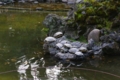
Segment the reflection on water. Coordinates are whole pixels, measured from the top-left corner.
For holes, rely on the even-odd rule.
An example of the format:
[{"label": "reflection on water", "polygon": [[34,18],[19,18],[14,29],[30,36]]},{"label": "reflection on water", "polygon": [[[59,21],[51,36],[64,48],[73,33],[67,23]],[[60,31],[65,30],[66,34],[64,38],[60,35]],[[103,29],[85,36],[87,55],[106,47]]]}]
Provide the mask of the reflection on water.
[{"label": "reflection on water", "polygon": [[49,80],[58,80],[58,76],[60,75],[61,71],[60,69],[62,68],[62,64],[58,64],[60,65],[56,65],[51,67],[51,66],[46,68],[46,72],[48,79]]},{"label": "reflection on water", "polygon": [[44,58],[42,58],[38,60],[35,59],[35,57],[28,59],[27,59],[25,55],[19,58],[20,60],[15,63],[17,68],[17,72],[19,73],[20,80],[27,80],[28,78],[27,77],[26,70],[29,69],[30,66],[30,71],[33,78],[33,80],[40,80],[39,75],[39,71],[37,70],[40,66],[40,64],[41,62],[43,67],[45,63]]},{"label": "reflection on water", "polygon": [[[60,63],[55,64],[57,65],[45,67],[44,68],[45,62],[44,58],[37,59],[34,57],[33,57],[29,59],[27,59],[25,55],[19,58],[17,59],[19,59],[15,64],[17,68],[17,71],[19,75],[19,80],[26,80],[31,79],[31,77],[27,77],[27,71],[29,70],[30,73],[32,77],[32,80],[44,80],[40,77],[40,73],[44,73],[40,71],[43,69],[45,69],[45,76],[46,74],[45,80],[67,80],[69,79],[64,77],[65,74],[70,74],[70,72],[71,74],[70,69],[66,69],[62,66],[64,65]],[[87,80],[81,76],[78,77],[74,76],[69,76],[73,78],[68,80]]]},{"label": "reflection on water", "polygon": [[25,79],[26,80],[27,78],[26,71],[29,67],[28,61],[27,61],[25,56],[22,56],[19,61],[18,61],[15,63],[18,70],[17,69],[18,74],[19,72],[20,80],[24,80]]}]

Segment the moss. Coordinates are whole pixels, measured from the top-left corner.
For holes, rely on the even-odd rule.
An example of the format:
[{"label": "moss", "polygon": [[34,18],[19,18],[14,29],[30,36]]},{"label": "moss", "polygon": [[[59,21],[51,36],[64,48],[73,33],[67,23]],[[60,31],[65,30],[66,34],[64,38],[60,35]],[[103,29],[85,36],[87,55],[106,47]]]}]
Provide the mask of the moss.
[{"label": "moss", "polygon": [[[97,25],[97,27],[101,28],[112,29],[110,28],[114,25],[113,22],[115,23],[120,23],[119,22],[118,20],[115,22],[114,19],[117,15],[118,17],[119,10],[120,12],[120,6],[119,8],[120,4],[120,1],[118,0],[119,1],[109,0],[102,0],[99,2],[95,0],[84,0],[84,2],[80,4],[77,5],[78,8],[76,12],[75,10],[75,19],[73,20],[74,24],[75,22],[78,23],[81,27],[81,25],[85,27],[87,27],[87,25]],[[84,15],[83,13],[84,11]]]}]

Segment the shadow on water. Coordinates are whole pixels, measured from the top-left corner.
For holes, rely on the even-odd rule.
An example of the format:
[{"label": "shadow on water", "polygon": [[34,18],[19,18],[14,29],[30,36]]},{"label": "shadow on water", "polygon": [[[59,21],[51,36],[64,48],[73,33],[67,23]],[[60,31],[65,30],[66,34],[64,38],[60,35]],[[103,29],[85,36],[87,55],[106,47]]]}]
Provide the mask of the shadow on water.
[{"label": "shadow on water", "polygon": [[[84,63],[81,67],[74,67],[76,68],[71,67],[67,68],[61,67],[57,65],[55,60],[52,58],[48,56],[44,57],[44,61],[42,58],[44,54],[42,49],[43,41],[46,35],[46,31],[42,22],[47,14],[49,13],[47,12],[31,12],[33,13],[25,12],[18,12],[11,11],[6,13],[0,14],[0,60],[0,80],[46,80],[120,80],[120,78],[113,75],[108,74],[101,71],[109,72],[115,74],[120,75],[120,73],[119,66],[120,66],[119,62],[120,58],[118,57],[103,57],[102,60],[94,60],[94,59],[89,62]],[[60,15],[64,15],[67,13],[56,13]]]}]

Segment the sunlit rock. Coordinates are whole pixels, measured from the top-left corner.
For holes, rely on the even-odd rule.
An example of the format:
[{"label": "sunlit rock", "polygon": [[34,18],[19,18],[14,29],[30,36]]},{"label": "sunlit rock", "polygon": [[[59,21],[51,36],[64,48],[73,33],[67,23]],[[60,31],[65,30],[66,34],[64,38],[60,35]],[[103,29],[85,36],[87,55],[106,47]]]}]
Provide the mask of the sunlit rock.
[{"label": "sunlit rock", "polygon": [[72,45],[67,43],[63,45],[65,46],[63,47],[70,48],[72,47]]},{"label": "sunlit rock", "polygon": [[59,43],[63,44],[67,44],[66,43],[70,44],[70,41],[66,40],[63,40]]},{"label": "sunlit rock", "polygon": [[55,38],[59,38],[63,36],[63,33],[61,32],[56,32],[54,35]]},{"label": "sunlit rock", "polygon": [[56,41],[57,40],[53,37],[52,37],[48,36],[50,37],[46,37],[44,41],[44,42],[48,42],[48,43]]},{"label": "sunlit rock", "polygon": [[81,47],[78,49],[82,52],[87,52],[87,48],[85,47]]},{"label": "sunlit rock", "polygon": [[63,47],[63,44],[59,43],[58,44],[57,42],[56,47],[60,49]]},{"label": "sunlit rock", "polygon": [[82,56],[85,55],[81,52],[79,51],[74,53],[78,56]]},{"label": "sunlit rock", "polygon": [[75,52],[79,51],[79,49],[77,48],[70,48],[69,51],[70,53],[75,54]]}]

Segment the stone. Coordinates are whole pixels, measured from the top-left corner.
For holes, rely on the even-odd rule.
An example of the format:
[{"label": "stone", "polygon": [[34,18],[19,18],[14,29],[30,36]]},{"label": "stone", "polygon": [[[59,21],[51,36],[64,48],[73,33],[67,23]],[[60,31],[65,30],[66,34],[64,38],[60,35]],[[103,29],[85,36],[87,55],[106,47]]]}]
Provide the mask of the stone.
[{"label": "stone", "polygon": [[75,42],[71,42],[72,47],[76,47],[77,48],[81,47],[82,44],[78,41],[73,41]]},{"label": "stone", "polygon": [[80,51],[76,48],[70,48],[69,51],[69,53],[75,54],[75,52]]},{"label": "stone", "polygon": [[58,44],[57,42],[56,47],[60,49],[63,47],[63,44],[59,43]]},{"label": "stone", "polygon": [[74,53],[78,56],[82,56],[85,55],[81,52],[79,51]]},{"label": "stone", "polygon": [[54,35],[55,38],[59,38],[63,36],[63,33],[61,32],[56,32]]},{"label": "stone", "polygon": [[69,59],[74,59],[75,57],[75,55],[74,54],[66,53],[65,54],[60,52],[59,52],[54,56],[60,59],[64,59],[62,60]]},{"label": "stone", "polygon": [[96,42],[99,42],[100,36],[100,30],[98,29],[93,29],[88,35],[88,40],[92,39]]},{"label": "stone", "polygon": [[85,52],[87,52],[87,48],[85,47],[80,47],[79,50],[84,53]]},{"label": "stone", "polygon": [[70,44],[70,41],[66,40],[64,40],[59,43],[63,44],[67,44],[66,43]]},{"label": "stone", "polygon": [[50,37],[46,37],[44,41],[44,42],[48,42],[48,43],[56,41],[57,40],[53,37],[49,36]]},{"label": "stone", "polygon": [[[63,37],[56,38],[56,42],[58,43],[64,42],[62,41],[67,41],[67,38],[65,36],[61,36]],[[69,41],[68,40],[68,42],[69,42]],[[62,44],[63,44],[64,43],[62,43]]]},{"label": "stone", "polygon": [[72,47],[72,45],[67,43],[63,45],[65,46],[63,47],[70,48]]}]

